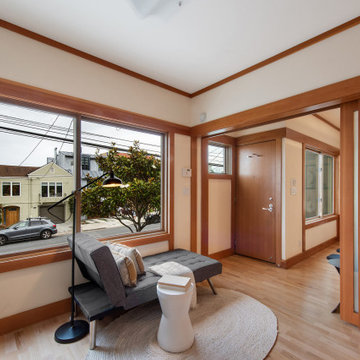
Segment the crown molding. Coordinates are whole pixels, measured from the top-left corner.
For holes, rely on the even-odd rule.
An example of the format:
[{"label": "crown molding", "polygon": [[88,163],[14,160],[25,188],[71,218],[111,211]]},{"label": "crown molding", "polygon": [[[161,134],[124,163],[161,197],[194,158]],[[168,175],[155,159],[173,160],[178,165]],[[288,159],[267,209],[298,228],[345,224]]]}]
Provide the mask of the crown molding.
[{"label": "crown molding", "polygon": [[4,20],[0,19],[0,27],[56,48],[117,71],[173,92],[189,98],[193,98],[197,96],[238,78],[261,68],[315,44],[360,24],[360,16],[358,16],[342,24],[305,41],[260,62],[223,79],[193,93],[189,93],[151,78],[128,69],[82,51],[59,42],[11,23]]}]

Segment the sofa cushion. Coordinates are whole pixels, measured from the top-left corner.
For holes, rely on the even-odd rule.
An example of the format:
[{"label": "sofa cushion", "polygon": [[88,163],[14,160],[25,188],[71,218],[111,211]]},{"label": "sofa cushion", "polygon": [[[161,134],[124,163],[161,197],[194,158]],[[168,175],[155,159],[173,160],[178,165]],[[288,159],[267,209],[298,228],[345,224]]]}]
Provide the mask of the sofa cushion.
[{"label": "sofa cushion", "polygon": [[145,269],[153,265],[162,264],[162,263],[172,261],[177,262],[189,268],[193,271],[196,282],[200,282],[205,280],[211,277],[222,273],[222,264],[218,261],[202,255],[196,253],[181,249],[176,249],[176,250],[164,252],[159,254],[149,256],[143,258],[145,266]]}]

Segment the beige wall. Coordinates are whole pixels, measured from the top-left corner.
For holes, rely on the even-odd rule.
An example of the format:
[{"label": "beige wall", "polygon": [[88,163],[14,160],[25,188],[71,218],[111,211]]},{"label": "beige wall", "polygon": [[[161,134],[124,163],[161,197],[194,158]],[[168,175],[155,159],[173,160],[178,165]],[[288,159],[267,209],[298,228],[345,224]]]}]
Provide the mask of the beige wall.
[{"label": "beige wall", "polygon": [[190,250],[190,237],[191,229],[190,225],[191,211],[191,178],[182,176],[182,168],[191,168],[191,137],[177,134],[175,136],[175,186],[174,201],[175,205],[174,212],[175,221],[174,228],[174,247]]},{"label": "beige wall", "polygon": [[200,124],[200,113],[207,112],[207,122],[212,120],[285,98],[343,80],[360,75],[360,47],[353,45],[358,43],[360,36],[360,25],[355,27],[282,59],[196,97],[192,99],[191,118],[192,125]]},{"label": "beige wall", "polygon": [[[302,252],[302,176],[302,144],[288,139],[284,138],[282,144],[283,167],[282,182],[282,259],[285,260]],[[290,192],[292,186],[296,188],[296,194]]]},{"label": "beige wall", "polygon": [[[69,297],[68,288],[70,284],[71,274],[71,260],[44,265],[32,267],[25,269],[3,273],[0,274],[0,288],[5,290],[1,292],[0,303],[0,318],[2,318],[51,303],[64,299]],[[143,256],[161,252],[168,250],[168,242],[161,242],[153,244],[137,247]],[[76,283],[81,283],[86,281],[81,275],[76,266]]]},{"label": "beige wall", "polygon": [[286,127],[301,133],[305,135],[309,136],[340,149],[340,132],[328,125],[322,121],[316,118],[312,115],[308,115],[306,116],[300,117],[286,121]]},{"label": "beige wall", "polygon": [[7,56],[0,56],[0,77],[68,95],[77,97],[134,112],[185,125],[189,125],[190,113],[190,99],[181,95],[168,91],[164,89],[86,60],[76,56],[38,42],[1,28],[0,33],[1,52]]},{"label": "beige wall", "polygon": [[209,219],[208,221],[209,225],[208,248],[209,254],[211,254],[231,248],[231,180],[209,179]]},{"label": "beige wall", "polygon": [[307,250],[336,237],[337,235],[337,221],[332,221],[306,230],[305,233],[305,249]]}]

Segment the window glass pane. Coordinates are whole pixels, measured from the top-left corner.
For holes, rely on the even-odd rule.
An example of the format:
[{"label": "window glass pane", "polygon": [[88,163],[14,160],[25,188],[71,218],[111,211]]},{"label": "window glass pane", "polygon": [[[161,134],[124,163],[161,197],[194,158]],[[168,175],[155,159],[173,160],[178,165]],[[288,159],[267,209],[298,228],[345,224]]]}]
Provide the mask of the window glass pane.
[{"label": "window glass pane", "polygon": [[100,238],[122,235],[139,232],[155,231],[164,228],[161,221],[162,207],[162,197],[163,135],[149,132],[89,121],[82,121],[81,129],[82,133],[82,156],[89,159],[89,171],[82,170],[82,186],[92,179],[100,176],[105,172],[114,171],[115,176],[129,187],[123,188],[118,187],[107,189],[102,187],[103,178],[83,191],[81,197],[82,221],[81,225],[82,231],[91,231],[95,237]]},{"label": "window glass pane", "polygon": [[[8,255],[21,252],[60,246],[67,244],[67,238],[71,224],[72,215],[68,202],[51,210],[56,216],[49,213],[48,208],[59,199],[49,197],[48,183],[52,183],[51,195],[56,196],[56,182],[62,183],[63,192],[70,194],[74,188],[74,180],[71,170],[64,165],[62,154],[73,154],[73,128],[75,119],[71,116],[21,105],[0,101],[0,141],[2,148],[7,150],[0,152],[0,183],[8,183],[0,192],[0,203],[3,209],[3,215],[2,224],[8,227],[14,224],[39,217],[46,217],[57,223],[57,233],[53,233],[50,239],[45,242],[32,236],[31,228],[25,229],[20,238],[11,239],[12,241],[0,247],[0,256]],[[6,195],[1,197],[3,189]],[[31,176],[34,172],[36,176]]]},{"label": "window glass pane", "polygon": [[12,196],[20,196],[20,183],[18,182],[13,182],[12,185]]},{"label": "window glass pane", "polygon": [[323,206],[323,215],[328,215],[334,213],[333,204],[333,195],[334,191],[333,185],[334,187],[333,180],[334,182],[333,176],[334,172],[333,163],[333,157],[327,155],[323,155],[323,188],[322,192]]},{"label": "window glass pane", "polygon": [[226,172],[226,149],[224,146],[214,145],[208,145],[208,172],[210,173],[221,174],[225,174]]},{"label": "window glass pane", "polygon": [[3,182],[2,185],[2,195],[5,196],[10,196],[11,194],[11,183],[9,182]]},{"label": "window glass pane", "polygon": [[90,170],[90,157],[88,156],[82,156],[81,160],[82,164],[82,170]]},{"label": "window glass pane", "polygon": [[318,186],[319,178],[319,154],[309,150],[306,150],[305,153],[305,217],[308,218],[319,216],[319,190]]},{"label": "window glass pane", "polygon": [[51,182],[49,184],[49,196],[51,197],[55,197],[55,183]]},{"label": "window glass pane", "polygon": [[56,196],[58,197],[62,197],[62,183],[56,183]]},{"label": "window glass pane", "polygon": [[41,196],[44,197],[48,197],[48,183],[44,182],[43,182],[41,186]]}]

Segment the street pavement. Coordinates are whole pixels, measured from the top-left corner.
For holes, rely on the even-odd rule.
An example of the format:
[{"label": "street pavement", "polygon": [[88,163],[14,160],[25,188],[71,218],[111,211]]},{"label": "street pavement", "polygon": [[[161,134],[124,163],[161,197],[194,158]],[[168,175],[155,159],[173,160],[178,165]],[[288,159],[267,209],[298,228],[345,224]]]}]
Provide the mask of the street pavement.
[{"label": "street pavement", "polygon": [[[8,244],[0,247],[0,255],[7,255],[12,253],[16,253],[33,250],[39,250],[53,247],[60,246],[67,244],[67,238],[70,233],[64,234],[55,234],[52,238],[44,240],[38,239],[34,240],[17,242]],[[83,232],[87,232],[96,238],[101,238],[127,234],[131,232],[129,229],[122,225],[120,226],[116,226],[105,228],[101,228],[97,230],[88,230]],[[152,224],[145,227],[144,232],[149,231],[159,230],[161,225],[158,223],[156,224]],[[132,226],[133,230],[135,228]]]}]

